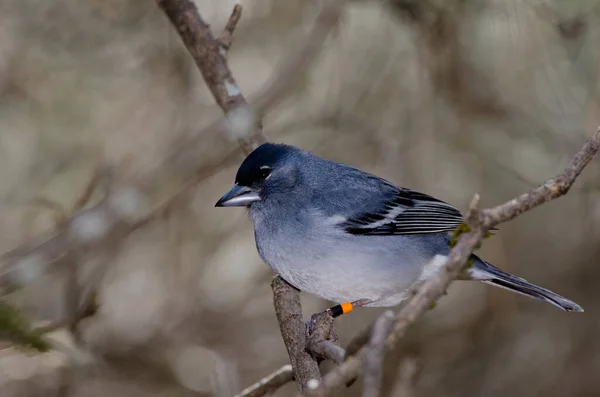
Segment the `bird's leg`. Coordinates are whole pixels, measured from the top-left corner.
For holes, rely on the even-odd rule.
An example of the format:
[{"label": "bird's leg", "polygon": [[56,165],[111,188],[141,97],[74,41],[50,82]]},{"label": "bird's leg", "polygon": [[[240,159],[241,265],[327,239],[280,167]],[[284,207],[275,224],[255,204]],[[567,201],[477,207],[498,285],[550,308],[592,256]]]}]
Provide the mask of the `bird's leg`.
[{"label": "bird's leg", "polygon": [[[354,308],[364,306],[374,301],[370,299],[361,299],[356,301],[351,302],[347,302],[340,304],[334,306],[322,312],[317,313],[312,315],[310,320],[307,326],[306,333],[308,337],[315,331],[318,321],[324,316],[335,318],[340,316],[344,314],[350,313]],[[330,333],[329,340],[333,341],[337,340],[337,333],[332,323]]]},{"label": "bird's leg", "polygon": [[332,341],[336,341],[338,337],[335,328],[334,324],[334,320],[330,313],[329,314],[327,310],[322,312],[316,313],[312,315],[310,320],[306,325],[306,334],[307,340],[311,340],[311,338],[318,334],[320,334],[317,339]]},{"label": "bird's leg", "polygon": [[348,302],[336,305],[326,310],[331,316],[335,318],[341,316],[342,314],[346,314],[352,312],[354,308],[364,306],[374,301],[370,299],[361,299],[352,302]]}]

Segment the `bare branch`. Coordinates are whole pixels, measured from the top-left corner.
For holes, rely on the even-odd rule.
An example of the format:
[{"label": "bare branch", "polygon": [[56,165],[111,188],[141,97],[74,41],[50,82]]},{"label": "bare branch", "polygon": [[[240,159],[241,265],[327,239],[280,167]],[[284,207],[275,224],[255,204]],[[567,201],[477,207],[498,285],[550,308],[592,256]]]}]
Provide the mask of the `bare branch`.
[{"label": "bare branch", "polygon": [[529,192],[522,195],[504,204],[483,211],[481,215],[480,221],[488,228],[495,226],[500,223],[513,219],[522,213],[530,210],[546,202],[567,194],[571,187],[587,165],[594,157],[600,148],[600,127],[586,142],[583,146],[570,162],[563,172],[556,177],[547,181],[543,184]]},{"label": "bare branch", "polygon": [[235,397],[260,397],[270,395],[281,387],[294,379],[291,365],[285,365],[276,371],[255,383],[234,396]]},{"label": "bare branch", "polygon": [[[70,329],[76,342],[77,342],[77,333],[76,326],[83,320],[94,315],[98,311],[93,298],[78,310],[73,312],[68,318],[53,322],[33,328],[25,333],[28,337],[43,338],[47,342],[46,334],[50,333],[62,328],[66,327]],[[5,341],[0,342],[0,350],[4,350],[15,346],[16,345],[31,344],[27,338],[27,344],[20,340],[13,338],[11,342]],[[23,326],[20,317],[13,316],[21,316],[19,312],[15,309],[11,307],[13,317],[8,317],[13,322],[18,320],[21,327]],[[0,317],[5,316],[6,307],[11,308],[6,303],[0,301]],[[0,321],[0,334],[10,331],[10,327],[8,327]],[[6,338],[0,338],[1,339],[8,339]]]},{"label": "bare branch", "polygon": [[141,219],[132,226],[132,230],[136,230],[161,217],[167,213],[182,197],[201,182],[207,179],[223,168],[228,164],[238,157],[238,150],[240,149],[232,151],[219,160],[217,163],[209,164],[198,169],[193,177],[182,186],[173,194],[161,203],[154,207],[154,208],[148,215]]},{"label": "bare branch", "polygon": [[59,204],[47,198],[43,197],[37,197],[31,200],[32,205],[47,209],[51,211],[53,215],[53,219],[55,228],[58,228],[67,221],[68,217],[66,212],[64,208]]},{"label": "bare branch", "polygon": [[[200,16],[194,3],[190,0],[157,0],[157,3],[171,21],[199,69],[205,82],[219,106],[227,114],[238,108],[249,108],[248,103],[242,93],[227,64],[226,53],[219,50],[221,45],[211,32],[210,27]],[[250,136],[238,139],[240,144],[247,153],[260,144],[266,141],[259,121]],[[226,27],[232,32],[241,14],[241,5],[237,4]]]},{"label": "bare branch", "polygon": [[364,327],[358,332],[354,336],[347,345],[346,350],[346,357],[350,357],[355,355],[362,347],[368,343],[371,335],[374,324],[369,324]]},{"label": "bare branch", "polygon": [[414,385],[419,372],[419,367],[417,359],[414,357],[406,357],[401,361],[396,374],[394,385],[390,393],[390,397],[413,397],[415,394],[414,389]]},{"label": "bare branch", "polygon": [[363,397],[379,397],[382,391],[383,367],[385,341],[393,323],[394,317],[394,313],[388,309],[379,317],[374,324],[372,334],[369,343],[365,358],[364,367]]},{"label": "bare branch", "polygon": [[314,380],[319,381],[321,378],[317,361],[306,349],[307,344],[306,337],[306,330],[302,315],[302,310],[298,291],[284,280],[278,276],[273,279],[271,286],[273,291],[275,311],[281,329],[281,333],[290,358],[291,363],[298,388],[302,391],[308,387],[309,381]]},{"label": "bare branch", "polygon": [[219,39],[219,43],[225,51],[229,50],[232,43],[232,39],[233,33],[241,17],[242,10],[242,6],[240,4],[236,4],[233,9],[232,13],[226,25],[222,34]]},{"label": "bare branch", "polygon": [[70,213],[71,215],[76,212],[84,208],[89,202],[93,194],[102,182],[112,177],[112,172],[108,168],[103,165],[98,165],[94,170],[92,176],[89,181],[81,195],[76,202],[73,207]]},{"label": "bare branch", "polygon": [[345,351],[343,348],[332,341],[326,340],[322,340],[314,341],[311,334],[311,338],[309,338],[309,342],[307,347],[310,352],[324,358],[332,361],[338,364],[343,364],[345,357]]}]

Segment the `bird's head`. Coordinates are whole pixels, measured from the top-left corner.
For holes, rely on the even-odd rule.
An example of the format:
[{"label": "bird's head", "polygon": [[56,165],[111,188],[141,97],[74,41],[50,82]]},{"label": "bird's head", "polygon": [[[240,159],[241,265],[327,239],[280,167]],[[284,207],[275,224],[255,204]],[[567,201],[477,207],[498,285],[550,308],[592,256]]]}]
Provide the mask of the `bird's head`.
[{"label": "bird's head", "polygon": [[297,184],[300,174],[297,159],[304,154],[300,149],[287,145],[281,144],[265,143],[248,155],[238,170],[233,188],[220,198],[215,205],[219,207],[244,206],[249,207],[254,203],[275,196],[279,193],[289,194]]}]

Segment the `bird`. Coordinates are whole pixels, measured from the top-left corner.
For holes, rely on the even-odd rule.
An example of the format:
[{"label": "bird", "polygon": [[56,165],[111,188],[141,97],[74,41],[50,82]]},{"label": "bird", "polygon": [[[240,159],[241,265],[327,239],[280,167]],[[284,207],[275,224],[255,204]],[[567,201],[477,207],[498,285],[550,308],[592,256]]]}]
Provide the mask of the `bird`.
[{"label": "bird", "polygon": [[[461,212],[451,205],[430,195],[395,185],[384,179],[349,165],[329,160],[297,147],[285,144],[267,142],[254,149],[243,161],[237,172],[233,187],[216,202],[215,207],[246,207],[253,223],[256,246],[260,257],[276,273],[295,288],[335,303],[327,312],[334,317],[350,312],[357,307],[394,307],[405,301],[414,285],[424,281],[444,263],[451,249],[452,233],[465,222]],[[550,304],[565,311],[583,312],[583,308],[573,301],[493,266],[475,254],[471,254],[468,267],[462,272],[460,279],[478,281],[506,289]]]}]

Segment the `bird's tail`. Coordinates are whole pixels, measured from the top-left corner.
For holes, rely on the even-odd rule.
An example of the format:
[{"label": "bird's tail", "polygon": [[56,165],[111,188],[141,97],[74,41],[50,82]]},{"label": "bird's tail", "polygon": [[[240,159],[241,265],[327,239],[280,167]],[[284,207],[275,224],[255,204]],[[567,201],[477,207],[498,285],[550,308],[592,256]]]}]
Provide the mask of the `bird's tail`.
[{"label": "bird's tail", "polygon": [[563,310],[567,311],[584,312],[583,308],[574,302],[559,295],[551,291],[535,285],[523,279],[507,273],[476,257],[472,267],[468,271],[471,279],[480,281],[534,298],[548,303]]}]

